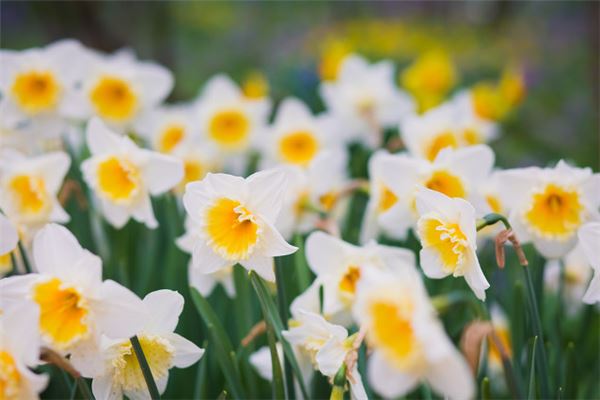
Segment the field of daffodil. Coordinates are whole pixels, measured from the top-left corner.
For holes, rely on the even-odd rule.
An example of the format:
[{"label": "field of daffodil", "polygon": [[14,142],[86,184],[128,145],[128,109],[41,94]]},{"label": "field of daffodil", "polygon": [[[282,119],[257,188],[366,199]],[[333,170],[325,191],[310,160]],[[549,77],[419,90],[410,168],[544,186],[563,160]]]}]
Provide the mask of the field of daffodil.
[{"label": "field of daffodil", "polygon": [[407,50],[380,38],[406,34],[405,24],[353,22],[339,27],[335,37],[312,32],[322,54],[313,71],[319,79],[310,94],[273,86],[277,80],[255,69],[240,81],[221,71],[206,79],[193,98],[177,103],[168,100],[179,77],[160,63],[137,56],[135,47],[107,52],[68,38],[22,50],[0,49],[0,400],[59,399],[361,399],[600,398],[600,175],[593,165],[576,165],[568,151],[547,165],[533,162],[498,167],[502,140],[529,100],[525,66],[513,60],[497,67],[494,77],[463,84],[460,69],[448,48],[433,45],[402,65],[382,55]]}]

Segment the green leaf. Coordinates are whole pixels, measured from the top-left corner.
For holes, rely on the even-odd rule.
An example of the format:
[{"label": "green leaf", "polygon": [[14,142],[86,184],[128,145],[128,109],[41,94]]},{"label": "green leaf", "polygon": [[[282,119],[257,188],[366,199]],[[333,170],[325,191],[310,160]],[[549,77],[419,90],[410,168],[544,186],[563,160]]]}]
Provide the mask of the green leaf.
[{"label": "green leaf", "polygon": [[[201,359],[197,367],[194,390],[193,399],[199,399],[206,398],[207,375],[206,373],[207,365],[207,357],[205,356],[201,358]],[[207,348],[208,342],[205,340],[203,343],[202,348]]]},{"label": "green leaf", "polygon": [[277,343],[276,336],[273,329],[272,325],[267,325],[267,335],[271,358],[273,380],[272,381],[273,399],[282,399],[287,398],[285,388],[282,371],[276,344]]},{"label": "green leaf", "polygon": [[278,313],[277,308],[266,287],[262,279],[253,271],[249,272],[250,279],[259,299],[267,325],[271,325],[278,340],[282,345],[285,356],[288,360],[296,377],[304,398],[309,399],[308,392],[305,386],[301,371],[292,349],[288,342],[284,338],[282,334],[284,327]]},{"label": "green leaf", "polygon": [[530,369],[529,382],[528,395],[528,399],[535,399],[535,387],[536,383],[535,378],[535,368],[536,350],[538,338],[539,337],[535,336],[532,343],[531,350],[531,355],[529,367]]},{"label": "green leaf", "polygon": [[[160,399],[160,394],[156,384],[150,368],[140,343],[138,337],[134,335],[130,340],[139,365],[144,378],[146,382],[151,399],[154,400]],[[77,380],[78,386],[82,382],[80,378]],[[84,382],[84,386],[88,387],[87,386]]]},{"label": "green leaf", "polygon": [[232,394],[234,398],[246,398],[235,356],[232,345],[228,336],[216,314],[206,299],[194,288],[190,288],[193,302],[200,315],[207,327],[211,341],[210,346],[215,352],[218,361]]}]

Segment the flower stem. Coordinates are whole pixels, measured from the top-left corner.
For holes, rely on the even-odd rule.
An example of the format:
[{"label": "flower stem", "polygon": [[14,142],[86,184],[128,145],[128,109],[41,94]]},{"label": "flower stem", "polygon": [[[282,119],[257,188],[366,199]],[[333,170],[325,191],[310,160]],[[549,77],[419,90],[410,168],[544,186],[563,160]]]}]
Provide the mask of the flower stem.
[{"label": "flower stem", "polygon": [[23,246],[20,240],[18,243],[18,248],[21,255],[26,273],[31,273],[32,271],[31,265],[29,261],[29,259]]},{"label": "flower stem", "polygon": [[491,226],[498,222],[502,222],[507,229],[511,229],[511,226],[507,218],[499,214],[491,213],[486,215],[477,223],[476,227],[477,231],[479,231],[487,226]]},{"label": "flower stem", "polygon": [[140,343],[138,337],[134,335],[130,339],[133,348],[136,356],[138,360],[142,373],[146,382],[151,399],[154,400],[160,399],[160,395],[157,386],[155,382],[150,368]]}]

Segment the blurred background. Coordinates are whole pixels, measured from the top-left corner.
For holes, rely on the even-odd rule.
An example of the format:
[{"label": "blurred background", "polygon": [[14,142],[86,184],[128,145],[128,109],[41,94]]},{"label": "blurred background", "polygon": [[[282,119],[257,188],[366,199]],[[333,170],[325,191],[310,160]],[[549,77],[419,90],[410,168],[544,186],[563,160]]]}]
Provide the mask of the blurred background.
[{"label": "blurred background", "polygon": [[153,59],[169,67],[175,74],[177,84],[170,100],[181,101],[193,98],[205,80],[217,72],[226,72],[240,82],[259,83],[262,76],[267,79],[272,97],[276,100],[293,94],[308,102],[316,112],[322,108],[317,92],[320,75],[327,74],[328,65],[350,51],[360,52],[373,60],[388,58],[395,61],[399,72],[420,55],[433,49],[441,49],[451,57],[457,71],[456,90],[484,79],[497,79],[507,65],[519,65],[525,72],[527,95],[522,105],[503,125],[504,136],[492,144],[498,155],[498,165],[506,167],[535,164],[544,165],[561,157],[598,170],[599,138],[599,26],[600,2],[513,2],[497,1],[475,2],[313,2],[306,3],[246,2],[49,2],[1,1],[1,48],[20,49],[43,45],[61,38],[70,37],[79,39],[86,45],[109,52],[129,46],[142,58]]}]

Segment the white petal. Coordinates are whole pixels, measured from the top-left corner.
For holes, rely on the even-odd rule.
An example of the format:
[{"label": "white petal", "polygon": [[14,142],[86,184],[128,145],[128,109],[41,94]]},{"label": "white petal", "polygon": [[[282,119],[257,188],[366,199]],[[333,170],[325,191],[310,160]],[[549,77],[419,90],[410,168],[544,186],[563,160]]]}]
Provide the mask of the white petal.
[{"label": "white petal", "polygon": [[355,383],[350,382],[350,392],[352,400],[367,400],[368,398],[362,380],[361,376],[358,370],[358,366],[356,364],[351,372],[351,374],[355,381]]},{"label": "white petal", "polygon": [[308,265],[315,274],[319,275],[330,273],[338,267],[343,267],[344,247],[344,241],[321,231],[315,231],[307,238],[305,246]]},{"label": "white petal", "polygon": [[100,299],[96,301],[94,305],[96,314],[95,316],[100,330],[110,338],[115,338],[130,337],[138,333],[146,323],[149,317],[146,312],[143,302],[132,291],[112,280],[107,280],[102,283]]},{"label": "white petal", "polygon": [[321,349],[317,352],[316,359],[318,369],[322,374],[331,378],[334,377],[343,363],[348,351],[343,342],[337,338],[333,337],[325,343]]},{"label": "white petal", "polygon": [[157,290],[148,294],[144,297],[143,302],[147,309],[153,322],[153,331],[157,333],[169,333],[174,331],[178,323],[180,315],[183,309],[184,303],[184,298],[176,291],[163,289],[161,290]]},{"label": "white petal", "polygon": [[274,261],[272,257],[255,256],[248,259],[249,260],[240,261],[241,265],[248,270],[253,270],[264,279],[270,282],[275,282],[274,265]]},{"label": "white petal", "polygon": [[396,370],[393,366],[386,361],[380,352],[376,351],[368,361],[368,380],[375,391],[387,398],[395,398],[403,396],[411,391],[418,383],[420,377]]},{"label": "white petal", "polygon": [[600,247],[600,223],[596,222],[592,222],[584,225],[579,229],[578,234],[579,240],[584,253],[588,261],[596,270],[600,270],[600,256],[597,249]]},{"label": "white petal", "polygon": [[453,201],[453,199],[440,192],[422,187],[418,187],[416,194],[416,205],[419,215],[423,215],[431,212],[439,214],[451,220],[455,212],[456,207]]},{"label": "white petal", "polygon": [[594,275],[583,297],[583,302],[589,304],[593,304],[600,301],[600,272],[594,272]]},{"label": "white petal", "polygon": [[44,182],[49,192],[53,194],[57,193],[62,185],[65,176],[68,171],[71,161],[67,153],[61,152],[55,152],[46,154],[35,159],[35,163],[44,178]]},{"label": "white petal", "polygon": [[262,255],[269,257],[274,257],[287,255],[296,252],[298,248],[287,243],[281,234],[277,230],[275,227],[266,221],[263,221],[262,230],[262,238],[263,242]]},{"label": "white petal", "polygon": [[3,255],[11,251],[16,248],[19,238],[16,230],[12,224],[4,215],[5,214],[0,213],[0,255]]},{"label": "white petal", "polygon": [[471,265],[464,275],[466,281],[469,286],[473,291],[479,300],[485,301],[485,290],[489,288],[490,286],[482,270],[476,255],[474,251],[470,258]]},{"label": "white petal", "polygon": [[472,399],[475,394],[475,383],[470,369],[463,357],[457,351],[453,350],[453,352],[443,359],[433,365],[425,378],[431,385],[434,391],[443,396],[446,396],[453,400],[465,400]]},{"label": "white petal", "polygon": [[115,384],[112,379],[108,376],[104,375],[99,377],[94,378],[92,382],[92,392],[96,400],[121,400],[123,397],[122,389]]},{"label": "white petal", "polygon": [[199,292],[202,296],[207,297],[211,294],[213,290],[216,285],[216,281],[212,273],[205,273],[201,272],[198,268],[194,268],[193,265],[189,265],[188,270],[188,276],[189,284]]},{"label": "white petal", "polygon": [[192,256],[192,263],[193,267],[202,273],[208,274],[219,270],[233,263],[223,258],[206,245],[203,241],[199,241],[194,248]]},{"label": "white petal", "polygon": [[186,368],[197,362],[201,358],[205,350],[200,348],[192,342],[177,334],[172,334],[168,335],[169,342],[174,346],[175,350],[173,361],[174,366],[180,368]]},{"label": "white petal", "polygon": [[439,255],[436,251],[429,248],[423,248],[420,252],[420,264],[422,268],[425,275],[430,278],[434,279],[438,279],[443,278],[451,274],[444,270]]},{"label": "white petal", "polygon": [[86,129],[86,143],[92,155],[104,154],[114,152],[121,147],[121,142],[120,137],[112,131],[103,123],[101,119],[94,117],[89,122]]},{"label": "white petal", "polygon": [[143,89],[145,99],[148,105],[155,105],[163,101],[169,94],[173,88],[174,80],[172,73],[164,67],[154,63],[144,62],[137,65],[136,77]]},{"label": "white petal", "polygon": [[272,223],[276,221],[282,206],[287,187],[287,182],[289,171],[285,168],[275,168],[258,172],[247,178],[247,183],[249,190],[248,206],[254,212],[258,213],[266,220]]},{"label": "white petal", "polygon": [[139,222],[144,223],[148,228],[153,229],[158,228],[158,222],[155,217],[152,207],[152,204],[149,196],[146,193],[142,198],[137,206],[133,211],[132,215],[135,220]]},{"label": "white petal", "polygon": [[154,152],[146,151],[148,158],[147,165],[143,168],[144,181],[147,188],[152,195],[157,195],[165,192],[177,185],[183,178],[184,170],[182,161],[176,158]]},{"label": "white petal", "polygon": [[101,205],[103,212],[103,214],[107,221],[114,227],[118,229],[122,228],[127,222],[130,218],[131,214],[129,210],[126,207],[115,204],[107,200],[103,199],[101,201]]}]

